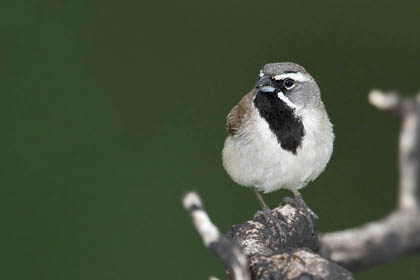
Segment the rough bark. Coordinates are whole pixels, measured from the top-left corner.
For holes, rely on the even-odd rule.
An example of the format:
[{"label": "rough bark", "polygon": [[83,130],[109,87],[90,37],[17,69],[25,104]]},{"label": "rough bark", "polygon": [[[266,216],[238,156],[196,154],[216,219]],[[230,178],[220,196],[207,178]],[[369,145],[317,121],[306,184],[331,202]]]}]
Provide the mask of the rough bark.
[{"label": "rough bark", "polygon": [[257,213],[252,220],[239,225],[234,225],[227,234],[230,239],[237,240],[248,259],[251,279],[315,279],[342,280],[353,279],[351,273],[342,267],[322,257],[316,253],[319,248],[319,244],[317,235],[303,210],[292,205],[287,204],[271,210],[272,215],[283,220],[282,227],[287,234],[287,238],[281,238],[276,226],[266,222],[263,214]]}]

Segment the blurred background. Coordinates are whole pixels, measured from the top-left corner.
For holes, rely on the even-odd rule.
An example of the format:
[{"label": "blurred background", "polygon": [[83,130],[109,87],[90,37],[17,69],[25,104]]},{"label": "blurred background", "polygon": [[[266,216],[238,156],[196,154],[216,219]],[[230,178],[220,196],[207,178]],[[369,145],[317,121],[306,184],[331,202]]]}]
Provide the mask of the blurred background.
[{"label": "blurred background", "polygon": [[[224,233],[233,224],[250,219],[259,207],[251,191],[234,184],[222,168],[221,153],[225,136],[225,116],[241,97],[254,86],[260,67],[269,62],[293,61],[305,66],[318,82],[336,133],[335,151],[326,171],[303,192],[306,202],[321,218],[317,224],[319,231],[333,231],[353,227],[384,216],[392,210],[396,201],[398,119],[374,109],[367,103],[367,94],[371,88],[396,89],[408,94],[419,90],[420,2],[312,1],[117,1],[6,0],[0,2],[0,116],[2,130],[0,156],[0,279],[207,279],[211,274],[223,278],[223,268],[202,243],[180,203],[183,192],[193,189],[199,192],[211,217]],[[356,274],[357,279],[417,279],[420,272],[420,257],[404,257],[391,264]],[[289,193],[280,191],[264,197],[273,208]]]}]

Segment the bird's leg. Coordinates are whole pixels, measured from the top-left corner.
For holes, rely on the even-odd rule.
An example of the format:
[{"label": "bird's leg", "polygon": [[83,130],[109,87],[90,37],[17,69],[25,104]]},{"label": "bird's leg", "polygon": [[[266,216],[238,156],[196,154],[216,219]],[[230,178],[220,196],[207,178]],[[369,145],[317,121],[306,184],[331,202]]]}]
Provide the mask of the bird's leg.
[{"label": "bird's leg", "polygon": [[264,201],[261,195],[254,186],[252,189],[256,197],[258,202],[263,210],[257,212],[261,212],[265,219],[267,223],[270,223],[274,225],[277,229],[281,237],[282,236],[285,240],[286,238],[286,233],[282,227],[281,225],[282,221],[278,218],[273,215],[270,209]]},{"label": "bird's leg", "polygon": [[313,219],[319,219],[319,218],[316,214],[316,213],[311,210],[304,201],[302,195],[296,190],[293,191],[294,197],[294,199],[293,199],[286,197],[284,200],[285,202],[293,205],[298,208],[302,209],[305,214],[305,216],[312,229],[314,232],[314,228]]},{"label": "bird's leg", "polygon": [[252,189],[256,197],[258,202],[263,210],[270,210],[270,209],[263,199],[262,197],[255,187],[252,187]]}]

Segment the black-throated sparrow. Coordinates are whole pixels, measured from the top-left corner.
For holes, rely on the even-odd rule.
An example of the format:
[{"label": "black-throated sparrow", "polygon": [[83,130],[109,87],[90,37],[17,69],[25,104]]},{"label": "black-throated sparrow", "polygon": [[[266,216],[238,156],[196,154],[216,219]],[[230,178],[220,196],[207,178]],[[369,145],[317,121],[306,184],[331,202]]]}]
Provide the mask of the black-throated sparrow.
[{"label": "black-throated sparrow", "polygon": [[244,96],[238,104],[228,113],[226,126],[229,134],[225,141],[223,152],[223,165],[227,172],[236,183],[252,188],[266,215],[269,209],[258,192],[262,191],[266,193],[281,189],[288,189],[293,191],[297,204],[305,208],[308,214],[316,216],[305,204],[298,190],[317,177],[325,168],[332,154],[334,137],[332,127],[320,95],[319,87],[311,75],[301,66],[294,63],[285,62],[266,64],[260,72],[259,77],[254,89]]}]

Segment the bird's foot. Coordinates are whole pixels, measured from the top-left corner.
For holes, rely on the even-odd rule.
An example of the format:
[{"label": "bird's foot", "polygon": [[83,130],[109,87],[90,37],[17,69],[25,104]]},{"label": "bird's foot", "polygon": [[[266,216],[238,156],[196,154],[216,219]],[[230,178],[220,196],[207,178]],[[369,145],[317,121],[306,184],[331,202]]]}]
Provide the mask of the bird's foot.
[{"label": "bird's foot", "polygon": [[312,233],[314,232],[314,222],[313,220],[319,219],[318,215],[309,208],[304,201],[301,195],[295,195],[294,199],[289,197],[284,198],[284,202],[291,205],[295,206],[297,208],[302,210],[304,214],[306,219],[311,227]]},{"label": "bird's foot", "polygon": [[257,211],[257,215],[261,215],[264,217],[266,224],[271,224],[276,228],[279,235],[281,236],[285,241],[287,237],[286,232],[281,225],[285,223],[285,222],[273,215],[272,211],[268,208],[263,208],[263,210],[261,210]]}]

